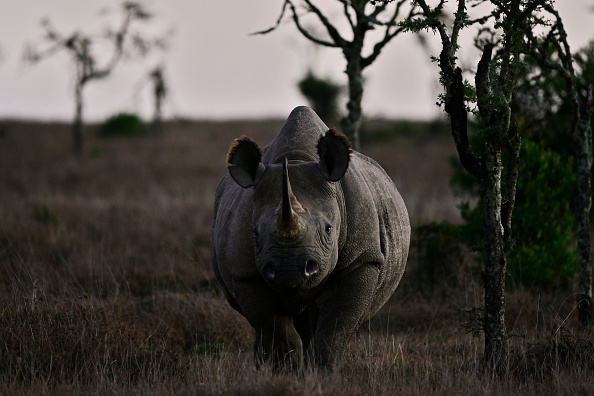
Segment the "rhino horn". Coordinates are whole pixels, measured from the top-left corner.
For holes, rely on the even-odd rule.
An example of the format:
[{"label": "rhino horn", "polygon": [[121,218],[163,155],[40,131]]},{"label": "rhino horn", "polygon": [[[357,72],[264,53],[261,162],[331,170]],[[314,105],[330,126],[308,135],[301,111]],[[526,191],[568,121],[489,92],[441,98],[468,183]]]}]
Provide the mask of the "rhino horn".
[{"label": "rhino horn", "polygon": [[288,161],[285,156],[283,163],[282,182],[282,199],[279,207],[277,211],[278,216],[277,225],[278,228],[282,233],[290,235],[295,235],[301,230],[301,224],[298,213],[305,211],[292,192],[288,172]]}]

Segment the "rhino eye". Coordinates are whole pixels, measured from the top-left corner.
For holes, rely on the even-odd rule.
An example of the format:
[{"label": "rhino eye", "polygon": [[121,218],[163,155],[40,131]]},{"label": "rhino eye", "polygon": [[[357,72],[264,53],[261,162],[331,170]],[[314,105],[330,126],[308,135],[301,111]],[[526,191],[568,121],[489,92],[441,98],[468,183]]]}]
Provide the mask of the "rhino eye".
[{"label": "rhino eye", "polygon": [[332,231],[332,226],[328,224],[325,227],[325,231],[327,235],[331,235]]}]

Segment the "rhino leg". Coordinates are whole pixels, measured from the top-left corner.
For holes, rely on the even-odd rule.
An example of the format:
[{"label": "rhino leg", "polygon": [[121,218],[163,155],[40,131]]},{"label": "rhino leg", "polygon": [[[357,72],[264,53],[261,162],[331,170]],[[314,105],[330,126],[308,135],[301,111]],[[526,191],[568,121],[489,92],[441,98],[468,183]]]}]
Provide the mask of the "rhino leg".
[{"label": "rhino leg", "polygon": [[303,346],[304,350],[307,349],[314,334],[316,329],[319,312],[319,308],[315,304],[311,304],[300,314],[294,317],[293,322],[296,329],[302,341]]},{"label": "rhino leg", "polygon": [[275,309],[274,304],[276,300],[264,282],[259,280],[238,282],[234,284],[234,296],[242,314],[249,322],[256,332],[256,339],[254,345],[254,358],[258,368],[264,363],[272,364],[273,371],[277,372],[286,371],[298,371],[302,369],[303,361],[303,347],[300,337],[293,324],[293,317],[287,316],[275,315]]},{"label": "rhino leg", "polygon": [[332,371],[336,369],[342,357],[346,347],[363,321],[368,318],[373,297],[377,284],[379,273],[377,266],[372,263],[367,263],[348,273],[334,280],[329,293],[320,302],[320,313],[315,334],[307,350],[307,358],[308,364],[326,371]]},{"label": "rhino leg", "polygon": [[275,316],[270,320],[264,321],[256,325],[256,340],[254,346],[254,357],[258,368],[264,363],[271,363],[274,372],[293,372],[302,370],[303,358],[303,348],[301,340],[292,323],[292,317],[288,316]]}]

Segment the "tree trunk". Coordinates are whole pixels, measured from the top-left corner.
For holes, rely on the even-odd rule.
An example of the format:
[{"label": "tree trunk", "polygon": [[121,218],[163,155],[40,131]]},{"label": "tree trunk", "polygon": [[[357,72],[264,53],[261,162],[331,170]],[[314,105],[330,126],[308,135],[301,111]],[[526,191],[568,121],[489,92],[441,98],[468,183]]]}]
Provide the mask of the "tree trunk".
[{"label": "tree trunk", "polygon": [[82,154],[83,142],[83,123],[82,119],[83,107],[82,84],[77,81],[75,89],[75,99],[76,103],[75,116],[72,129],[73,135],[73,147],[74,153],[79,155]]},{"label": "tree trunk", "polygon": [[[464,86],[461,68],[456,68],[447,87],[445,109],[450,116],[452,133],[461,162],[465,169],[480,180],[480,195],[483,208],[483,239],[484,243],[483,258],[485,269],[483,273],[484,289],[485,287],[483,327],[485,335],[484,363],[493,368],[498,367],[507,353],[507,337],[505,325],[505,290],[506,258],[506,239],[511,231],[511,218],[515,196],[515,183],[519,161],[519,139],[516,129],[509,130],[510,123],[509,109],[502,109],[503,114],[498,117],[492,117],[493,106],[486,107],[490,114],[483,114],[484,122],[483,129],[485,133],[484,152],[482,160],[475,156],[468,141],[467,116],[464,100]],[[510,146],[510,163],[508,187],[507,207],[503,219],[502,186],[502,141]],[[480,103],[487,101],[490,96],[483,96],[490,91],[480,91]],[[482,55],[485,60],[485,67],[490,59],[490,51]],[[507,235],[504,227],[504,222],[510,229]],[[484,82],[478,81],[477,86],[484,87]],[[443,62],[443,70],[449,65]]]},{"label": "tree trunk", "polygon": [[506,346],[507,338],[505,324],[505,290],[506,256],[502,220],[501,216],[502,210],[502,196],[501,185],[502,173],[501,150],[498,143],[492,141],[487,137],[485,138],[484,169],[481,179],[481,188],[480,193],[483,206],[484,257],[485,267],[483,274],[485,292],[484,297],[484,320],[485,344],[484,357],[485,363],[492,367],[498,367],[506,353]]},{"label": "tree trunk", "polygon": [[577,241],[578,250],[579,272],[577,296],[580,327],[585,330],[592,325],[593,314],[592,305],[592,274],[590,236],[590,212],[592,200],[591,178],[592,160],[593,162],[591,121],[592,109],[592,90],[590,86],[585,100],[581,101],[575,126],[576,160],[578,193],[576,201]]},{"label": "tree trunk", "polygon": [[359,151],[360,147],[360,142],[359,133],[362,122],[362,108],[361,104],[363,92],[363,81],[360,51],[355,50],[351,50],[350,53],[345,53],[347,61],[346,73],[348,77],[348,83],[349,97],[347,105],[348,113],[342,120],[342,128],[344,133],[350,140],[354,149]]},{"label": "tree trunk", "polygon": [[153,123],[153,135],[156,136],[161,136],[163,131],[162,124],[162,96],[161,96],[157,94],[155,96],[155,105]]},{"label": "tree trunk", "polygon": [[153,131],[153,135],[157,136],[162,135],[162,108],[163,100],[166,96],[167,90],[165,83],[164,76],[163,67],[159,66],[151,73],[151,77],[153,82],[153,90],[155,101],[154,106]]}]

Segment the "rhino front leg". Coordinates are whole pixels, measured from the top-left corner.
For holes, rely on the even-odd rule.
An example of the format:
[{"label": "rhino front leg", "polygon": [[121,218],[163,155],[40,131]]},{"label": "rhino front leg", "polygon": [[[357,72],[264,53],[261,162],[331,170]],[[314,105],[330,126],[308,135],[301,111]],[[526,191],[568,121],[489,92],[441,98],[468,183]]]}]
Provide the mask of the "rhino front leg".
[{"label": "rhino front leg", "polygon": [[239,306],[239,311],[249,322],[256,332],[256,337],[254,345],[254,359],[258,368],[264,363],[270,363],[275,372],[286,371],[296,371],[301,370],[303,363],[303,348],[301,340],[293,324],[293,317],[275,315],[276,310],[275,305],[277,299],[260,279],[256,280],[238,282],[234,283],[233,304]]},{"label": "rhino front leg", "polygon": [[292,323],[292,317],[282,316],[276,316],[269,320],[264,321],[254,326],[256,330],[256,338],[254,346],[254,357],[258,368],[264,363],[271,363],[274,372],[293,371],[301,371],[303,363],[303,346],[300,338]]},{"label": "rhino front leg", "polygon": [[320,303],[320,313],[315,334],[308,348],[307,353],[308,364],[326,371],[332,371],[336,369],[344,353],[346,347],[363,321],[369,317],[370,308],[376,288],[379,274],[377,266],[372,263],[367,263],[343,276],[333,280],[332,291]]}]

